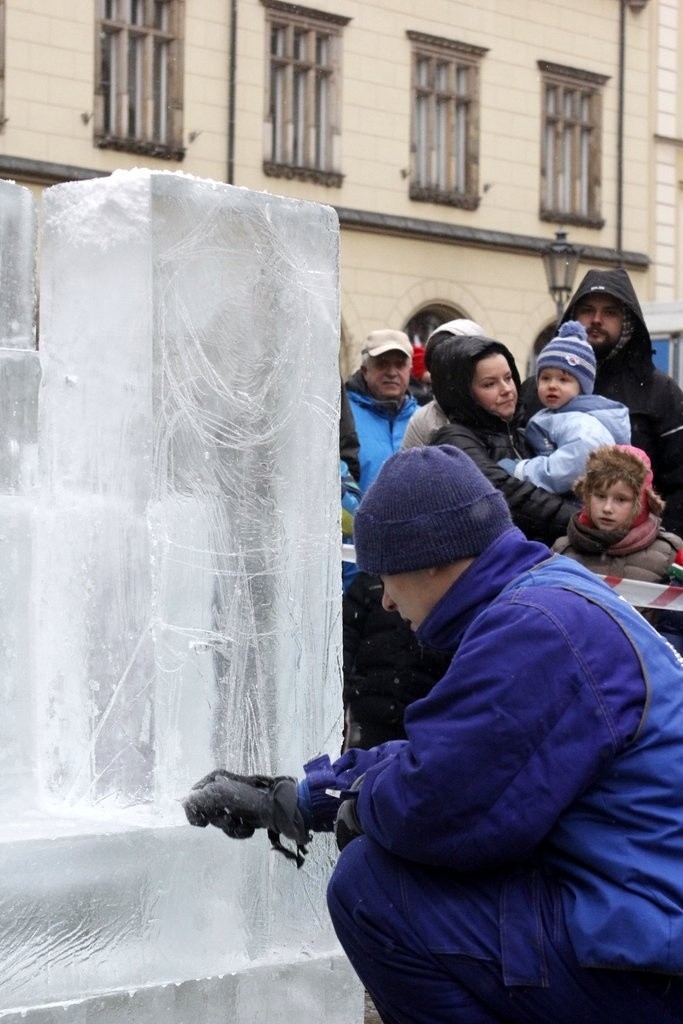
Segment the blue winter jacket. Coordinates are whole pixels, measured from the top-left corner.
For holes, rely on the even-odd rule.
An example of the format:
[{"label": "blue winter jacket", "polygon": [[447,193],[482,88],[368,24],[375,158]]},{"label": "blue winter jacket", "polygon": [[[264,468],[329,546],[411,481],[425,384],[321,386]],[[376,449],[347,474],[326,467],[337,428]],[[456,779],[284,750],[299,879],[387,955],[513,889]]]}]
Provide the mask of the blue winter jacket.
[{"label": "blue winter jacket", "polygon": [[513,527],[478,557],[431,611],[416,634],[421,642],[456,651],[448,671],[426,697],[409,706],[405,718],[406,738],[367,751],[351,750],[332,765],[325,756],[308,763],[301,797],[314,829],[330,829],[339,803],[334,791],[345,791],[363,773],[356,811],[367,835],[400,858],[464,873],[511,868],[508,896],[515,911],[502,926],[506,941],[532,943],[536,925],[534,904],[527,894],[531,867],[551,875],[561,885],[567,928],[582,965],[683,972],[683,662],[644,619],[587,569],[530,541]]},{"label": "blue winter jacket", "polygon": [[528,421],[525,431],[525,439],[530,448],[536,453],[536,457],[520,461],[515,465],[514,476],[555,493],[563,494],[572,490],[575,482],[584,472],[588,454],[602,445],[629,444],[632,438],[628,408],[621,403],[596,395],[578,395],[558,410],[542,409]]},{"label": "blue winter jacket", "polygon": [[363,494],[367,489],[388,457],[400,448],[408,422],[418,407],[416,400],[408,393],[399,411],[395,412],[363,391],[352,389],[353,377],[347,385],[347,392],[352,408],[356,429],[360,444],[359,454],[361,471],[359,483]]}]

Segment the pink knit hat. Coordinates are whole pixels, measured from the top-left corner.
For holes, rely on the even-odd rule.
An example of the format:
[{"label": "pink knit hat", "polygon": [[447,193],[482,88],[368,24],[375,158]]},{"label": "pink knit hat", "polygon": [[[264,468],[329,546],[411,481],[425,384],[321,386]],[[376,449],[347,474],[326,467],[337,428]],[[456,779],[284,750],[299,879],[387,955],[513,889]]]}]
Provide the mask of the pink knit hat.
[{"label": "pink knit hat", "polygon": [[636,489],[636,493],[640,492],[640,511],[633,522],[632,526],[637,526],[646,521],[649,515],[652,510],[648,492],[653,493],[653,473],[651,467],[651,461],[647,453],[643,450],[631,445],[616,445],[615,447],[619,450],[630,454],[639,459],[646,465],[647,471],[639,489]]}]

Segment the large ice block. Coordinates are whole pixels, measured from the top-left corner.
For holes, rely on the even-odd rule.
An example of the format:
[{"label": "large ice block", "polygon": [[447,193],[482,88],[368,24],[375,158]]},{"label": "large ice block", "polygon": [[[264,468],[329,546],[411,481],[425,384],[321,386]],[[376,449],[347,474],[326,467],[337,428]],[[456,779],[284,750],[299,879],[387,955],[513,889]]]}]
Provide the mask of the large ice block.
[{"label": "large ice block", "polygon": [[36,246],[36,209],[32,194],[29,189],[10,181],[0,180],[0,348],[34,349],[35,345],[35,268]]},{"label": "large ice block", "polygon": [[139,171],[47,190],[44,207],[41,346],[45,379],[40,433],[50,508],[41,535],[41,624],[48,639],[38,675],[46,692],[41,733],[50,737],[44,767],[51,791],[65,799],[172,799],[197,769],[229,760],[237,769],[298,770],[303,757],[329,739],[338,703],[338,622],[337,468],[338,234],[332,209],[177,175]]},{"label": "large ice block", "polygon": [[35,509],[32,501],[27,497],[0,495],[0,559],[2,566],[0,577],[0,699],[2,707],[0,718],[0,806],[4,815],[20,814],[32,793],[35,756],[32,711],[34,703],[35,631],[32,606],[33,536]]},{"label": "large ice block", "polygon": [[3,712],[0,722],[0,796],[7,813],[22,806],[30,793],[34,761],[31,711],[33,704],[32,681],[33,677],[32,592],[33,538],[38,447],[37,437],[40,364],[34,345],[36,214],[31,191],[12,182],[0,181],[0,554],[3,570],[0,580],[0,696]]},{"label": "large ice block", "polygon": [[32,1021],[261,1020],[321,1019],[328,1024],[351,1024],[362,1017],[360,990],[332,932],[323,897],[334,854],[330,837],[317,837],[302,871],[270,850],[264,833],[242,843],[186,826],[179,799],[195,779],[219,763],[238,769],[298,773],[305,758],[320,750],[336,751],[340,738],[340,582],[338,510],[338,224],[332,209],[173,174],[135,171],[49,189],[44,196],[41,278],[40,482],[31,575],[35,600],[28,626],[35,658],[30,662],[34,781],[21,812],[0,824],[4,920],[0,957],[7,968],[0,986],[0,1017]]},{"label": "large ice block", "polygon": [[30,790],[34,758],[31,712],[33,704],[32,686],[35,643],[33,633],[32,593],[33,589],[34,535],[38,479],[38,404],[40,381],[39,354],[34,350],[0,349],[0,559],[3,567],[0,576],[0,697],[3,713],[0,717],[0,795],[4,805],[22,806]]},{"label": "large ice block", "polygon": [[[126,826],[113,831],[111,822],[93,820],[86,835],[82,819],[70,834],[20,834],[0,842],[0,865],[3,875],[0,903],[5,923],[0,938],[2,965],[0,1020],[8,1010],[84,1002],[104,993],[148,992],[194,981],[200,998],[204,979],[234,977],[274,964],[291,990],[282,1005],[302,1009],[319,997],[318,1013],[331,999],[331,993],[311,991],[305,981],[307,968],[317,964],[332,986],[344,988],[346,995],[334,1012],[309,1018],[327,1024],[353,1024],[354,993],[359,987],[321,921],[320,887],[329,872],[329,837],[318,837],[325,854],[300,871],[270,851],[265,837],[232,844],[217,830],[202,832],[184,827]],[[224,1017],[240,1023],[264,1020],[264,1008],[275,994],[257,989],[239,1017]],[[199,1013],[193,1017],[165,1018],[172,1024],[204,1019]],[[264,945],[261,931],[270,934],[270,944]]]},{"label": "large ice block", "polygon": [[38,406],[41,371],[38,353],[34,350],[0,349],[0,495],[23,495],[34,493],[38,483]]}]

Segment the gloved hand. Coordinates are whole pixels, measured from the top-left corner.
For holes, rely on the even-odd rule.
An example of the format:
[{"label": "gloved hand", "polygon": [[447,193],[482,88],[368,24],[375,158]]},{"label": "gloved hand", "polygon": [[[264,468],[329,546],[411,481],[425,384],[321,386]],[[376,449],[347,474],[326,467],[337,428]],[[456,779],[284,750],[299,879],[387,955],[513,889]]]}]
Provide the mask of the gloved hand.
[{"label": "gloved hand", "polygon": [[517,464],[519,460],[505,458],[498,461],[498,465],[511,475],[514,475]]},{"label": "gloved hand", "polygon": [[349,791],[349,795],[341,803],[334,824],[334,832],[337,846],[340,851],[355,838],[362,835],[364,831],[358,818],[356,808],[357,798],[364,776],[360,775],[354,782]]},{"label": "gloved hand", "polygon": [[[249,838],[257,828],[266,828],[273,847],[290,859],[296,859],[298,868],[302,865],[307,852],[306,845],[311,839],[298,806],[296,780],[287,776],[237,775],[221,768],[210,773],[194,785],[191,791],[182,802],[189,824],[204,828],[210,824],[222,830],[230,837],[240,839]],[[296,853],[284,847],[280,841],[280,834],[296,842]]]}]

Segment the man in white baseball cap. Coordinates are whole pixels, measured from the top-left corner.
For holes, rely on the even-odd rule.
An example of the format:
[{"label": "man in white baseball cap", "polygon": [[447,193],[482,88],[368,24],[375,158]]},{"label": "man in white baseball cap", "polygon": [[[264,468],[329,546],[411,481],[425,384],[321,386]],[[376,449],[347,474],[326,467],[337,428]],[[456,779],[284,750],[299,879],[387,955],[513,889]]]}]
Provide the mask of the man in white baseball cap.
[{"label": "man in white baseball cap", "polygon": [[[428,692],[445,671],[446,663],[442,654],[425,650],[419,645],[406,622],[395,612],[384,611],[381,604],[382,586],[377,576],[359,571],[355,565],[345,563],[343,569],[344,596],[343,600],[344,660],[343,664],[344,748],[367,747],[403,737],[403,715],[405,707]],[[346,384],[360,445],[359,456],[361,467],[360,485],[363,492],[371,485],[384,463],[399,448],[409,421],[419,407],[409,389],[412,360],[412,345],[406,333],[392,329],[377,329],[368,334],[361,352],[361,366]]]},{"label": "man in white baseball cap", "polygon": [[361,367],[345,382],[353,413],[360,444],[361,490],[365,491],[376,476],[385,460],[399,448],[409,420],[417,408],[417,403],[408,391],[413,352],[410,340],[404,332],[391,329],[380,329],[370,332],[361,351]]}]

